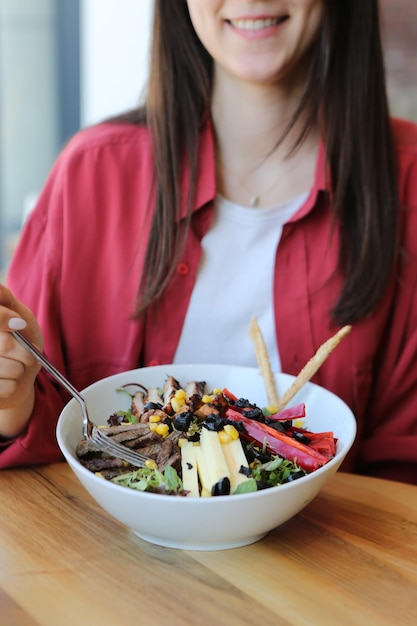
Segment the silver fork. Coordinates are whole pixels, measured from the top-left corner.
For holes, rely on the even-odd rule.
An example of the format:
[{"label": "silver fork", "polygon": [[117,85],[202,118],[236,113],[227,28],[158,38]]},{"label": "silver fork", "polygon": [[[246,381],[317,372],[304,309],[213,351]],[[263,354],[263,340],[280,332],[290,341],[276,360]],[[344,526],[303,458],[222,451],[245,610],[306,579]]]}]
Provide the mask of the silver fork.
[{"label": "silver fork", "polygon": [[112,439],[100,431],[89,417],[85,399],[73,386],[52,364],[39,350],[18,331],[13,331],[12,334],[19,343],[25,347],[46,370],[56,379],[58,383],[70,393],[80,404],[83,418],[83,432],[84,438],[89,440],[97,448],[113,456],[121,459],[137,467],[144,467],[146,463],[150,458],[134,450],[128,448],[117,442],[112,441]]}]

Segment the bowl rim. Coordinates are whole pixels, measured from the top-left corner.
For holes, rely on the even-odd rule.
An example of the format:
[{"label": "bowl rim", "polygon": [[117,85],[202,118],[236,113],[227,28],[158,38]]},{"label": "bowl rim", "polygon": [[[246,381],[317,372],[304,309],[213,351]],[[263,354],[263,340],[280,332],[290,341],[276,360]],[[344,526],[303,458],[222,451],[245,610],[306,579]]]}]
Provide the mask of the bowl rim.
[{"label": "bowl rim", "polygon": [[[305,484],[332,470],[336,466],[340,465],[353,445],[357,432],[357,424],[352,410],[341,398],[331,391],[309,380],[302,388],[318,388],[331,396],[344,407],[350,428],[350,432],[341,450],[336,449],[336,456],[323,466],[299,479]],[[56,438],[61,451],[69,465],[97,485],[101,484],[104,479],[84,467],[77,458],[74,451],[67,444],[65,440],[64,425],[68,413],[70,413],[68,419],[75,418],[74,409],[77,414],[80,407],[76,399],[72,398],[63,408],[58,418],[56,429]],[[167,368],[179,368],[183,369],[208,368],[215,370],[221,368],[245,371],[249,374],[254,373],[260,375],[260,368],[236,365],[194,363],[196,364],[166,364],[126,370],[101,378],[84,388],[81,392],[83,394],[118,377],[128,376],[146,370],[160,371]],[[181,498],[168,496],[168,500],[198,503],[211,502],[213,507],[213,501],[219,502],[240,499],[261,498],[274,493],[278,490],[281,492],[292,488],[298,484],[298,480],[257,491],[232,495],[228,497],[209,498],[185,497]],[[163,497],[165,501],[166,495],[132,489],[106,480],[105,483],[107,488],[131,494],[125,496],[130,498],[137,497],[154,500]],[[274,376],[285,377],[290,381],[295,379],[295,376],[282,372],[275,372]],[[81,424],[80,420],[80,434],[82,438]],[[199,506],[209,506],[206,504],[199,504]]]}]

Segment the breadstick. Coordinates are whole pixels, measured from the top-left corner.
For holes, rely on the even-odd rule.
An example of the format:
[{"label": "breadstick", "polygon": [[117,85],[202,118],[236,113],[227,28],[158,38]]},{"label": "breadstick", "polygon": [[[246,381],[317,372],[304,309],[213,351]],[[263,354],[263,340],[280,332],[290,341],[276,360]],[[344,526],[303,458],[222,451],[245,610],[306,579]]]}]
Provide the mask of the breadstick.
[{"label": "breadstick", "polygon": [[300,390],[313,376],[336,347],[345,336],[350,333],[352,327],[349,324],[343,327],[334,335],[320,346],[315,354],[306,364],[299,373],[291,385],[278,402],[277,407],[277,412],[281,411],[292,399]]},{"label": "breadstick", "polygon": [[257,321],[256,317],[253,317],[250,322],[249,331],[249,335],[254,345],[255,352],[259,368],[264,381],[269,405],[276,406],[278,402],[278,396],[275,383],[275,379],[271,369],[268,353],[265,342]]}]

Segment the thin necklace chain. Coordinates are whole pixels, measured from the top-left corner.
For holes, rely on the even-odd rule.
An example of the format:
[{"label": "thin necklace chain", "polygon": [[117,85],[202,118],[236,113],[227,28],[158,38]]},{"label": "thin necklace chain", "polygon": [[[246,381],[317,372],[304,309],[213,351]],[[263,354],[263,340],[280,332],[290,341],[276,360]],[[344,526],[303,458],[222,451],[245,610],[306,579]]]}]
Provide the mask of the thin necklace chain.
[{"label": "thin necklace chain", "polygon": [[262,196],[264,196],[274,189],[279,182],[280,182],[280,178],[275,179],[271,186],[270,186],[265,189],[260,193],[256,193],[251,190],[244,179],[229,167],[218,157],[218,162],[221,167],[230,173],[239,183],[248,194],[249,196],[249,205],[254,208],[258,207]]},{"label": "thin necklace chain", "polygon": [[275,179],[272,185],[264,190],[263,192],[257,194],[252,191],[248,186],[245,180],[230,168],[221,160],[219,158],[219,162],[222,167],[235,177],[249,195],[249,205],[254,208],[258,207],[261,197],[272,191],[279,182],[279,179]]}]

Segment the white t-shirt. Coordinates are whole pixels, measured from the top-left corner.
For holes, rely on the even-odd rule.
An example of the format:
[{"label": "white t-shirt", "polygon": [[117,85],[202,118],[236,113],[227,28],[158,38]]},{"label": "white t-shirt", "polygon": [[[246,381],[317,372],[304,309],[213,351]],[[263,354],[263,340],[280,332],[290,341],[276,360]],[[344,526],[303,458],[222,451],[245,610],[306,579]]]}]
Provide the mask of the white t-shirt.
[{"label": "white t-shirt", "polygon": [[280,240],[283,225],[304,203],[307,193],[290,201],[269,209],[249,208],[235,204],[221,197],[217,197],[212,227],[202,240],[203,252],[195,285],[174,359],[174,363],[198,363],[233,364],[258,367],[253,345],[248,333],[251,318],[256,316],[267,346],[272,369],[277,372],[282,371],[276,338],[273,299],[273,283],[276,251]]}]

